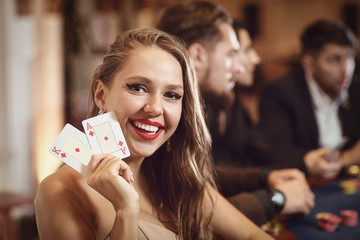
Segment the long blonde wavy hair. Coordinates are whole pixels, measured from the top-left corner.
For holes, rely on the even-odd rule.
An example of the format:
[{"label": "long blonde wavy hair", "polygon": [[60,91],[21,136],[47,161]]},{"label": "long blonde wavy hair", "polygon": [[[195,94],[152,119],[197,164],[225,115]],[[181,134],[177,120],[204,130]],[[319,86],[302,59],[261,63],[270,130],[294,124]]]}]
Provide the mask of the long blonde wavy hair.
[{"label": "long blonde wavy hair", "polygon": [[[214,170],[211,158],[211,138],[205,122],[196,76],[195,70],[188,53],[182,41],[159,30],[153,29],[135,29],[119,35],[104,58],[102,63],[95,71],[89,100],[90,106],[89,116],[96,116],[99,110],[94,101],[94,83],[98,78],[106,85],[110,87],[115,74],[124,67],[131,53],[139,47],[157,47],[173,55],[181,65],[184,89],[182,113],[179,124],[171,139],[172,150],[167,152],[165,144],[161,147],[151,156],[145,159],[141,170],[147,178],[152,190],[149,194],[158,213],[168,210],[173,216],[172,222],[177,226],[179,239],[209,239],[213,237],[209,226],[212,214],[204,214],[202,205],[209,184],[216,188],[214,180]],[[162,219],[159,214],[160,220],[169,221]]]}]

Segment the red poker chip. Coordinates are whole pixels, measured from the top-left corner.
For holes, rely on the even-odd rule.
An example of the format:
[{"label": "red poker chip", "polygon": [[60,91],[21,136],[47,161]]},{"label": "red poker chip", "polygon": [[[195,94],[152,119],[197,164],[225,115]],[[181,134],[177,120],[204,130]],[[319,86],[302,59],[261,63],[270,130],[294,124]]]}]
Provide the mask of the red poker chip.
[{"label": "red poker chip", "polygon": [[337,216],[333,214],[326,214],[320,218],[319,221],[321,222],[333,224],[337,224],[341,223],[342,219]]},{"label": "red poker chip", "polygon": [[352,227],[357,225],[357,221],[355,220],[345,220],[341,223],[345,226]]},{"label": "red poker chip", "polygon": [[342,210],[340,213],[341,219],[341,223],[345,226],[356,226],[358,223],[358,212],[354,210]]},{"label": "red poker chip", "polygon": [[336,230],[337,226],[337,224],[333,224],[329,222],[325,222],[319,221],[318,223],[318,227],[322,230],[328,232],[334,232]]}]

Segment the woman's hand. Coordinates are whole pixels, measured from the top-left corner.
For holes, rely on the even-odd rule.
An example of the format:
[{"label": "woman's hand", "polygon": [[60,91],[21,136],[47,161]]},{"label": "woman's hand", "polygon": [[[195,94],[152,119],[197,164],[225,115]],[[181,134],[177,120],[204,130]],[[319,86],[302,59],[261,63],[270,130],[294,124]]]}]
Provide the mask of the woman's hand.
[{"label": "woman's hand", "polygon": [[94,189],[102,195],[111,202],[116,210],[122,210],[130,208],[139,209],[139,196],[138,194],[132,185],[133,180],[133,174],[130,168],[126,162],[115,156],[110,154],[99,154],[97,155],[93,155],[87,167],[86,173],[88,185]]},{"label": "woman's hand", "polygon": [[132,171],[126,162],[117,157],[110,154],[100,154],[98,155],[93,155],[87,167],[86,173],[88,185],[94,189],[107,199],[113,204],[116,214],[115,220],[111,231],[110,238],[113,239],[137,239],[138,233],[138,217],[140,209],[139,204],[139,196],[132,184],[134,180]]}]

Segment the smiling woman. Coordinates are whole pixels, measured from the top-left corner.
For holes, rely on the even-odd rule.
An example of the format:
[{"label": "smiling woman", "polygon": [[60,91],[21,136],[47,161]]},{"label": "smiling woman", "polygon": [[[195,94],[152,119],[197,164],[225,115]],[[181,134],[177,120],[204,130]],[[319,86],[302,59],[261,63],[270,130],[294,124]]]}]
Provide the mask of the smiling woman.
[{"label": "smiling woman", "polygon": [[[180,64],[172,55],[158,47],[141,47],[130,52],[126,64],[115,76],[110,84],[98,78],[94,82],[94,99],[96,106],[104,111],[115,111],[124,133],[127,138],[132,156],[150,156],[173,134],[180,120],[182,104],[182,97],[184,94],[182,72]],[[157,60],[156,64],[153,59]]]},{"label": "smiling woman", "polygon": [[[99,112],[115,111],[131,153],[130,157],[122,159],[109,154],[93,155],[87,167],[85,177],[68,166],[64,166],[44,180],[39,186],[35,201],[37,222],[40,238],[49,239],[211,239],[216,234],[235,239],[265,239],[267,235],[258,228],[222,198],[216,190],[213,175],[213,167],[209,156],[210,150],[210,137],[204,121],[194,70],[187,52],[182,44],[174,38],[160,31],[151,29],[140,29],[127,32],[117,38],[103,62],[97,69],[94,75],[90,98],[92,105],[90,116],[95,116]],[[229,216],[242,227],[234,229],[224,224]],[[164,145],[170,139],[175,148],[170,150]]]}]

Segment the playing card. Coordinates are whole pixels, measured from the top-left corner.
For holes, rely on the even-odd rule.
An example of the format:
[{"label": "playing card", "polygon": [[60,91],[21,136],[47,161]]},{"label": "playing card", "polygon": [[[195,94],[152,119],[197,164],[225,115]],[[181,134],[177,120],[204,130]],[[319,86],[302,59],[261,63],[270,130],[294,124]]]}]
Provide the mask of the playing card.
[{"label": "playing card", "polygon": [[120,125],[114,112],[109,112],[95,117],[84,120],[82,123],[84,130],[94,154],[105,153],[110,153],[121,158],[125,158],[131,155],[130,153],[122,131]]},{"label": "playing card", "polygon": [[76,170],[81,173],[83,165],[87,166],[92,156],[93,152],[89,145],[86,135],[71,125],[67,123],[53,145],[50,149],[50,153],[52,154]]}]

